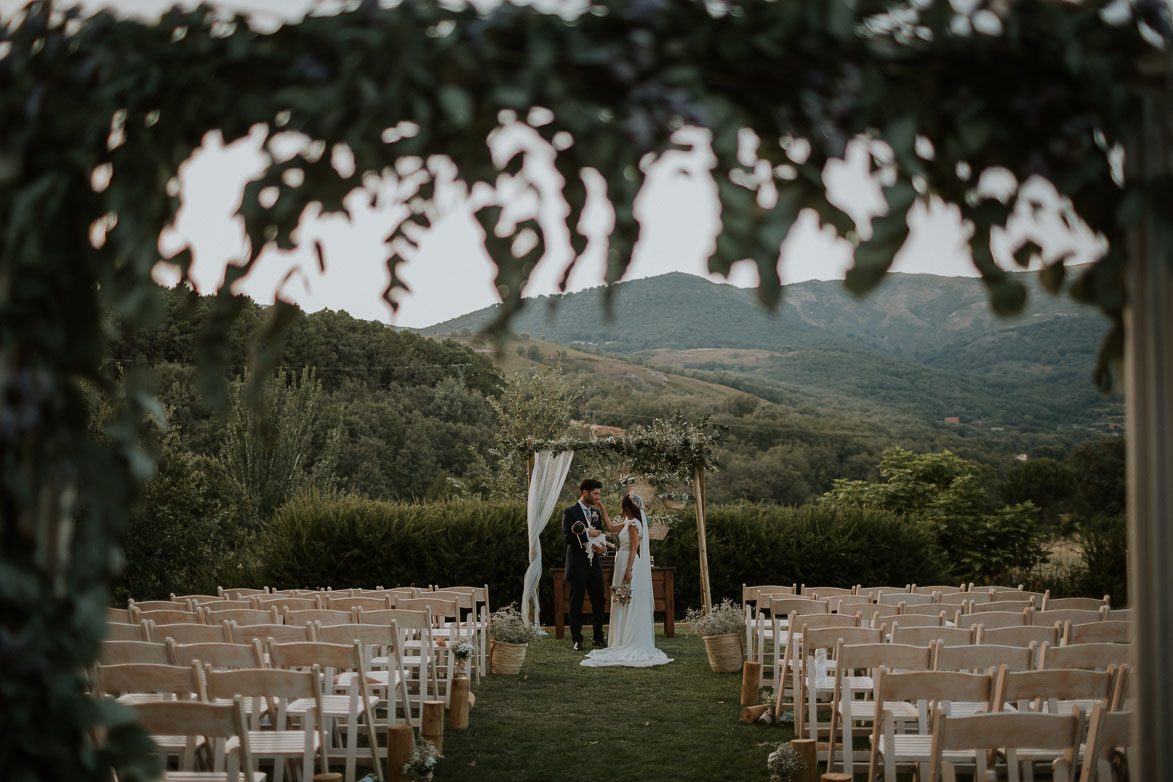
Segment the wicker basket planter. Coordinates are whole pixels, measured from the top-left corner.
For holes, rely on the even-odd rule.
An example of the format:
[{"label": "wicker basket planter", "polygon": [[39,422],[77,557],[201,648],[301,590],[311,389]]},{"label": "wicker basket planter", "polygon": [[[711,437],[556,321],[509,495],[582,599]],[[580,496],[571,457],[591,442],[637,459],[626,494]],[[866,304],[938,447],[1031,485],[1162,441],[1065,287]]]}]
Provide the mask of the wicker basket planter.
[{"label": "wicker basket planter", "polygon": [[707,636],[703,637],[711,669],[717,673],[737,672],[741,670],[744,656],[742,636],[738,633],[730,633],[721,635]]},{"label": "wicker basket planter", "polygon": [[492,674],[519,674],[526,654],[527,644],[519,644],[490,640],[491,656],[490,669]]}]

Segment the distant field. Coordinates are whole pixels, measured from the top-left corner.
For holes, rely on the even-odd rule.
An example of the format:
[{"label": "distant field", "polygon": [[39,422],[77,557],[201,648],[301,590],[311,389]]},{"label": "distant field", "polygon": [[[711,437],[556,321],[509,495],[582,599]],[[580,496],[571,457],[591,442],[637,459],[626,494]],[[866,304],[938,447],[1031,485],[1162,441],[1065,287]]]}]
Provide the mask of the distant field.
[{"label": "distant field", "polygon": [[1062,564],[1066,565],[1078,563],[1082,560],[1083,553],[1080,544],[1075,539],[1069,538],[1056,540],[1047,547],[1049,555],[1050,561],[1055,564]]},{"label": "distant field", "polygon": [[[560,352],[564,371],[569,376],[590,375],[595,384],[616,383],[630,384],[640,391],[670,392],[712,400],[715,395],[718,399],[748,395],[743,392],[725,385],[664,372],[613,358],[579,350],[554,343],[523,337],[511,338],[499,352],[492,342],[482,337],[452,334],[444,336],[486,355],[505,375],[549,367]],[[712,358],[717,355],[754,354],[745,363],[777,354],[766,351],[753,351],[714,349],[702,349],[693,351],[657,351],[669,354],[695,353],[704,357],[690,360],[726,360]],[[682,360],[674,359],[662,363],[681,364]],[[535,347],[539,358],[533,358]]]}]

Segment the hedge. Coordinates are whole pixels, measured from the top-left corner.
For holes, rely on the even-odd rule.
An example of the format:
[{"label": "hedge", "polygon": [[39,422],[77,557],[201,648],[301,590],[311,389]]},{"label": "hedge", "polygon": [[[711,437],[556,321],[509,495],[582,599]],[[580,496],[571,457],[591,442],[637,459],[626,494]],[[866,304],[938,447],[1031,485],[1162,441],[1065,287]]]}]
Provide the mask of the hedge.
[{"label": "hedge", "polygon": [[[529,559],[523,504],[459,500],[425,504],[381,502],[354,497],[304,494],[285,505],[270,524],[261,550],[263,579],[271,587],[362,587],[412,585],[489,585],[493,605],[520,601],[523,575]],[[950,570],[941,562],[928,529],[888,512],[822,505],[799,507],[734,505],[707,507],[709,567],[713,598],[729,597],[739,601],[743,582],[841,586],[943,582]],[[692,510],[680,511],[666,540],[651,542],[656,566],[674,566],[677,614],[700,603],[697,536]],[[552,622],[552,583],[547,570],[564,566],[565,548],[560,529],[561,508],[556,510],[542,535],[543,577],[540,593],[543,620]]]}]

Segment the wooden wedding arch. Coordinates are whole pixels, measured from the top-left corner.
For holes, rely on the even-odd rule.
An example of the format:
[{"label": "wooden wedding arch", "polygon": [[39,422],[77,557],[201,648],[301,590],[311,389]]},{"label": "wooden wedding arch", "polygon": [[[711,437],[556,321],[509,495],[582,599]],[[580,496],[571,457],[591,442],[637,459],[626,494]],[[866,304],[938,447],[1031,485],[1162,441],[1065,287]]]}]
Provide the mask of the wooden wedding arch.
[{"label": "wooden wedding arch", "polygon": [[[667,419],[656,419],[650,425],[633,428],[624,434],[586,439],[566,437],[555,440],[540,440],[530,437],[516,446],[527,454],[527,486],[532,479],[535,459],[538,452],[547,451],[608,458],[628,464],[632,475],[661,490],[671,486],[689,485],[694,503],[697,528],[702,605],[706,613],[711,612],[712,601],[707,552],[707,535],[705,521],[705,474],[718,466],[714,451],[723,433],[723,428],[709,424],[707,417],[695,422],[677,415]],[[531,544],[530,563],[540,554]]]}]

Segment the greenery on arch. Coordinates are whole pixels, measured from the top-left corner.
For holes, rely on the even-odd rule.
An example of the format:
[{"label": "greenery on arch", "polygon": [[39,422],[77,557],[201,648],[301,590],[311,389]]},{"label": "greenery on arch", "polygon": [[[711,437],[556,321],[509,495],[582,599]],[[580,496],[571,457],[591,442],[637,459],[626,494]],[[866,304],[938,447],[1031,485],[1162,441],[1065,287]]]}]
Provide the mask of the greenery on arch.
[{"label": "greenery on arch", "polygon": [[555,452],[574,451],[576,455],[622,464],[629,473],[624,479],[649,482],[661,496],[673,496],[677,487],[691,484],[698,470],[718,471],[720,466],[716,451],[724,436],[726,427],[711,424],[708,416],[693,421],[678,413],[669,418],[658,418],[646,425],[634,427],[623,434],[585,439],[569,437],[545,440],[530,439],[514,441],[514,447],[526,451],[551,450]]}]

